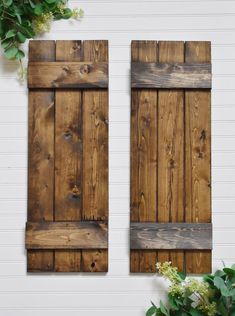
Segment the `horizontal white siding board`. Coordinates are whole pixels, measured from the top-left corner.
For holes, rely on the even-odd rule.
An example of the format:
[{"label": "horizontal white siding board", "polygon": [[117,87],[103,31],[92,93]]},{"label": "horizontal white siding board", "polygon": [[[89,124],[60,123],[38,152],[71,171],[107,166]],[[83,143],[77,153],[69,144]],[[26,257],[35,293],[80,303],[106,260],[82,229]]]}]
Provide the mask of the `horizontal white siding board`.
[{"label": "horizontal white siding board", "polygon": [[[69,274],[59,274],[27,275],[24,245],[24,231],[27,209],[27,84],[19,85],[15,71],[18,67],[14,62],[0,58],[0,316],[73,316],[78,315],[91,316],[95,314],[99,316],[143,316],[152,299],[157,302],[164,297],[162,280],[151,275],[129,275],[129,221],[130,111],[130,44],[132,39],[177,40],[212,40],[212,63],[213,79],[212,102],[212,195],[213,217],[213,269],[222,268],[222,259],[229,265],[235,262],[235,100],[235,1],[231,0],[99,0],[69,0],[71,7],[82,7],[86,13],[82,22],[61,21],[54,23],[50,33],[44,35],[43,39],[109,39],[110,74],[109,107],[110,111],[109,156],[109,207],[110,211],[109,224],[110,229],[109,240],[109,271],[107,275]],[[27,43],[23,46],[27,49]]]}]

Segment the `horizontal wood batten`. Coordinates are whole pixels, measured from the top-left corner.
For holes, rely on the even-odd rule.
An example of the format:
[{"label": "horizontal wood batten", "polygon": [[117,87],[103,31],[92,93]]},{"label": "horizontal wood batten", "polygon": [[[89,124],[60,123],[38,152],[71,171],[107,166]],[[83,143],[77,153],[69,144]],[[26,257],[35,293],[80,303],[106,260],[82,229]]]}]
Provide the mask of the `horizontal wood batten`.
[{"label": "horizontal wood batten", "polygon": [[29,62],[28,69],[28,87],[31,88],[94,88],[108,88],[108,63],[104,62],[95,63],[91,62]]},{"label": "horizontal wood batten", "polygon": [[188,63],[164,63],[142,62],[132,62],[131,69],[131,88],[154,88],[171,89],[175,88],[206,89],[211,89],[211,64],[207,63],[190,64]]},{"label": "horizontal wood batten", "polygon": [[188,249],[192,250],[195,249],[199,250],[212,249],[212,224],[208,223],[157,223],[141,222],[143,223],[132,222],[131,225],[130,244],[130,248],[138,250],[139,249],[182,249],[186,250]]},{"label": "horizontal wood batten", "polygon": [[104,249],[108,248],[108,228],[107,223],[101,222],[92,221],[82,222],[26,222],[26,249]]}]

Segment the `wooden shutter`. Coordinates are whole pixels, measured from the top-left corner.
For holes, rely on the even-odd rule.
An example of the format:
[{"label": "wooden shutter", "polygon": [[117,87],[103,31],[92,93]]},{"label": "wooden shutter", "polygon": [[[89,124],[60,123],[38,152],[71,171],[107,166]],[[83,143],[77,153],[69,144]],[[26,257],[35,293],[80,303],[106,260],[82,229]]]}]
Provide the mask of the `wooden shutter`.
[{"label": "wooden shutter", "polygon": [[26,230],[27,266],[28,272],[43,272],[47,271],[66,272],[106,272],[108,268],[108,120],[108,41],[30,41],[29,48],[28,85],[29,89],[29,129],[28,152],[28,216]]},{"label": "wooden shutter", "polygon": [[203,273],[211,271],[212,228],[211,223],[211,90],[211,46],[209,42],[133,41],[131,51],[132,60],[131,79],[131,199],[130,266],[131,272],[154,272],[156,268],[156,262],[170,261],[181,270],[190,273]]}]

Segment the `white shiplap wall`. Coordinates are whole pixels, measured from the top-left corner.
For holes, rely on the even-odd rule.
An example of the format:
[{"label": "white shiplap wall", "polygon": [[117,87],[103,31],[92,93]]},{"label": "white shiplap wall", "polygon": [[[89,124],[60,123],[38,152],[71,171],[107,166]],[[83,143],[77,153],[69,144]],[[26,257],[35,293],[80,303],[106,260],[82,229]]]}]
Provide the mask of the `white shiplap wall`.
[{"label": "white shiplap wall", "polygon": [[213,268],[220,267],[222,257],[227,264],[235,262],[235,215],[234,211],[235,193],[235,1],[231,0],[141,0],[89,0],[79,1],[72,0],[70,5],[84,8],[85,16],[82,22],[63,21],[54,23],[51,33],[46,35],[43,39],[108,39],[110,50],[110,204],[110,246],[109,273],[105,275],[74,274],[70,275],[27,275],[24,245],[24,227],[26,218],[27,112],[27,91],[25,86],[20,86],[16,79],[14,63],[5,61],[0,55],[0,316],[74,316],[109,315],[138,316],[143,315],[150,299],[157,301],[163,294],[164,285],[153,276],[139,275],[129,275],[128,240],[129,214],[129,125],[130,98],[129,83],[130,59],[130,43],[132,39],[176,40],[212,40],[213,72],[212,123],[213,145],[213,212],[214,234]]}]

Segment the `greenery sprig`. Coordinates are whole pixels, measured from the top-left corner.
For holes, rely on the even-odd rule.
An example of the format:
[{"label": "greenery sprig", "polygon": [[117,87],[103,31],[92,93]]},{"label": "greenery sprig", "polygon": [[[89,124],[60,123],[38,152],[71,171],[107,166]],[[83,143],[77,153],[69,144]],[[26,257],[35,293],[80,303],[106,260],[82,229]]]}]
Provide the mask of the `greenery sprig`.
[{"label": "greenery sprig", "polygon": [[67,1],[65,0],[1,0],[0,7],[0,33],[1,45],[4,51],[4,54],[7,59],[14,60],[20,60],[24,58],[25,54],[21,47],[21,46],[26,40],[34,37],[39,34],[50,30],[50,25],[53,20],[68,19],[73,18],[77,19],[83,17],[83,11],[76,9],[72,10],[67,7]]},{"label": "greenery sprig", "polygon": [[168,293],[168,301],[165,305],[161,300],[158,308],[152,301],[152,305],[145,314],[148,316],[225,316],[235,316],[235,264],[230,268],[226,268],[217,271],[213,274],[204,276],[202,280],[193,278],[189,278],[183,273],[178,272],[177,268],[173,267],[169,261],[164,263],[158,263],[157,268],[159,273],[170,282]]}]

